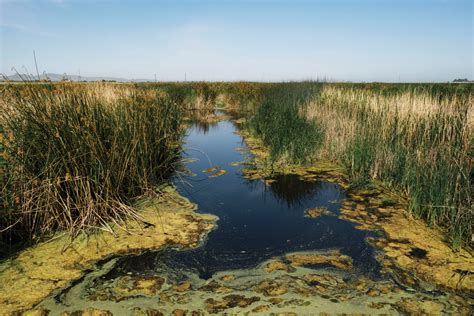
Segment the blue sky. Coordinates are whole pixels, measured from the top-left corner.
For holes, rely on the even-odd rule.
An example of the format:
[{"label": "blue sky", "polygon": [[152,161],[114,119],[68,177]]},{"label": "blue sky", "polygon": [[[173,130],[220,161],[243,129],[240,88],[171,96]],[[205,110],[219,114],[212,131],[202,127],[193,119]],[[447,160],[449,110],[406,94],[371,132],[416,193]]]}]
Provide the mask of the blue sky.
[{"label": "blue sky", "polygon": [[473,0],[338,0],[328,1],[277,0],[163,1],[47,0],[27,1],[0,0],[0,57],[2,73],[11,74],[13,65],[22,73],[25,67],[31,72],[35,72],[32,50],[35,49],[40,71],[75,74],[86,76],[110,76],[128,78],[153,78],[155,73],[158,80],[183,80],[186,72],[188,80],[254,80],[269,81],[325,78],[333,80],[364,81],[447,81],[456,78],[473,78],[474,50]]}]

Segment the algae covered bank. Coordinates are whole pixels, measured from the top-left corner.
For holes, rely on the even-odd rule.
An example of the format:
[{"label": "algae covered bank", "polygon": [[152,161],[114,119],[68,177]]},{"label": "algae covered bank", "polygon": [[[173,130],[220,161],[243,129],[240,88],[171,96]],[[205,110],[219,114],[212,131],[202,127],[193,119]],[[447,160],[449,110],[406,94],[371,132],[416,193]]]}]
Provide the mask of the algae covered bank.
[{"label": "algae covered bank", "polygon": [[472,256],[466,252],[452,253],[437,233],[415,220],[406,218],[402,204],[390,200],[386,192],[349,190],[340,169],[329,164],[304,168],[292,168],[269,171],[263,162],[266,150],[257,140],[241,130],[234,120],[221,116],[221,121],[210,124],[194,124],[189,127],[185,141],[184,167],[174,178],[175,189],[167,189],[161,199],[142,206],[146,225],[130,224],[130,232],[118,232],[116,238],[107,233],[79,237],[77,242],[69,245],[61,238],[27,249],[14,258],[2,264],[0,310],[8,312],[32,310],[39,315],[144,315],[271,314],[338,314],[347,313],[370,314],[469,314],[473,301]]}]

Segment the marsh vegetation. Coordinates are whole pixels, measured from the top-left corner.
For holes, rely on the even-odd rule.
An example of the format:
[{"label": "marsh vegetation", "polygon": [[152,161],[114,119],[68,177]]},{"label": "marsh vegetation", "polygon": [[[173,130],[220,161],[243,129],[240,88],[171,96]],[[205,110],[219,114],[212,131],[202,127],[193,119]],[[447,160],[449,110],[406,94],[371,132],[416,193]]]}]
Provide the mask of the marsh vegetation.
[{"label": "marsh vegetation", "polygon": [[109,222],[119,221],[125,216],[139,217],[131,206],[137,197],[153,192],[173,174],[179,156],[185,118],[197,121],[210,121],[216,106],[245,119],[243,127],[267,146],[272,164],[310,165],[322,161],[331,161],[343,166],[353,186],[383,185],[399,193],[401,199],[406,199],[413,214],[424,219],[431,225],[441,225],[446,229],[455,249],[471,241],[473,214],[472,187],[473,101],[472,84],[356,84],[311,82],[288,83],[197,83],[125,84],[101,83],[82,84],[78,83],[4,85],[1,101],[2,143],[2,235],[15,233],[33,236],[65,229],[74,235],[81,228],[106,227]]},{"label": "marsh vegetation", "polygon": [[[287,305],[270,304],[274,296],[309,313],[317,305],[373,312],[378,309],[405,311],[404,300],[411,300],[413,292],[446,311],[464,311],[466,303],[463,298],[447,304],[453,291],[462,296],[472,292],[471,261],[469,244],[472,231],[472,88],[468,85],[402,85],[305,82],[291,83],[194,83],[117,84],[111,83],[38,83],[4,85],[1,101],[2,154],[1,241],[6,244],[21,240],[32,240],[39,243],[2,263],[3,292],[0,305],[10,310],[26,310],[37,303],[51,311],[66,311],[69,305],[51,296],[52,288],[66,300],[77,300],[95,306],[103,299],[119,314],[128,311],[134,297],[120,304],[101,292],[112,293],[108,286],[128,279],[125,291],[139,291],[132,286],[158,279],[161,286],[137,295],[158,298],[162,307],[171,313],[178,299],[192,307],[214,312],[235,306],[233,290],[245,288],[238,281],[227,289],[220,278],[224,272],[248,280],[247,273],[257,276],[244,291],[253,298],[241,308],[257,309],[256,302],[269,303],[269,310],[282,311]],[[330,278],[328,271],[342,276],[328,296],[312,281]],[[62,262],[64,277],[59,284],[49,272],[48,262]],[[38,288],[28,300],[11,301],[33,280]],[[374,289],[369,295],[353,289],[361,277]],[[430,231],[416,219],[405,217],[406,210],[438,229]],[[400,297],[388,299],[381,294],[387,284]],[[195,298],[203,291],[211,295],[229,294],[216,300]],[[437,285],[444,291],[441,300],[424,283]],[[303,263],[288,262],[288,255],[296,251]],[[313,299],[303,302],[300,291],[309,291]],[[170,243],[190,250],[162,249]],[[371,295],[379,296],[385,305],[375,304]],[[446,235],[456,252],[452,252],[444,241]],[[441,226],[444,237],[434,237]],[[202,212],[217,215],[193,214],[195,208]],[[100,247],[88,241],[101,239]],[[119,252],[133,255],[113,258]],[[351,264],[333,264],[340,259]],[[367,304],[352,300],[361,297]],[[172,182],[178,192],[166,185]],[[209,233],[204,244],[200,240]],[[102,268],[96,261],[106,262]],[[303,289],[294,285],[304,283]]]},{"label": "marsh vegetation", "polygon": [[2,184],[2,211],[1,222],[3,233],[20,237],[25,234],[31,237],[47,235],[66,229],[73,237],[80,230],[96,227],[109,229],[111,223],[118,222],[128,217],[139,218],[132,205],[135,198],[154,192],[172,174],[180,155],[180,143],[183,133],[181,99],[166,95],[157,90],[150,90],[128,86],[96,84],[49,84],[45,85],[29,85],[8,87],[3,93],[1,119],[3,130],[4,180]]},{"label": "marsh vegetation", "polygon": [[[474,102],[472,85],[442,84],[340,84],[304,82],[306,83],[254,84],[260,88],[259,93],[255,94],[255,87],[242,84],[241,90],[248,89],[254,97],[251,103],[242,97],[232,104],[232,108],[246,116],[248,122],[243,126],[270,148],[272,163],[309,165],[322,161],[332,161],[344,167],[352,186],[365,186],[382,185],[398,193],[401,199],[407,199],[413,215],[424,219],[431,225],[439,225],[447,229],[453,248],[459,248],[463,242],[467,246],[471,241],[474,213],[472,193]],[[245,94],[241,91],[237,96]]]}]

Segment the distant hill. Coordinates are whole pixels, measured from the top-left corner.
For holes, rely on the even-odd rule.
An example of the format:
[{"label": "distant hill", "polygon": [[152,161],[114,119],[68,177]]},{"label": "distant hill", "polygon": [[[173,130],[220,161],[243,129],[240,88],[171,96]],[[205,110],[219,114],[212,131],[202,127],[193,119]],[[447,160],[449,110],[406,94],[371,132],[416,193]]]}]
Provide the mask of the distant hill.
[{"label": "distant hill", "polygon": [[[61,74],[49,73],[39,75],[41,80],[46,80],[48,79],[52,81],[60,81],[64,79],[75,81],[100,81],[104,80],[108,81],[125,82],[140,82],[153,81],[148,79],[130,79],[111,77],[92,77],[73,75]],[[30,74],[29,76],[25,74],[15,74],[6,77],[6,80],[16,81],[31,80],[37,80],[37,76]],[[5,81],[5,77],[0,77],[0,81]]]}]

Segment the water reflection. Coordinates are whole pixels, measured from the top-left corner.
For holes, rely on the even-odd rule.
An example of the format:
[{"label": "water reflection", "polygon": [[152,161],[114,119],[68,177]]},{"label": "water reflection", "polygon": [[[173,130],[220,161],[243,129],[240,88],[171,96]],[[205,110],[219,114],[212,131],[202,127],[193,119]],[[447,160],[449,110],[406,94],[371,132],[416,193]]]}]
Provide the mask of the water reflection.
[{"label": "water reflection", "polygon": [[192,122],[194,128],[199,132],[203,134],[206,134],[213,130],[218,128],[218,124],[217,122],[213,122],[211,123],[200,120],[196,120]]},{"label": "water reflection", "polygon": [[[354,224],[342,220],[335,216],[322,215],[317,218],[304,218],[304,211],[311,207],[326,207],[330,213],[338,213],[344,193],[335,183],[304,181],[295,175],[282,175],[274,178],[274,182],[268,187],[261,181],[249,182],[242,177],[242,165],[232,165],[231,162],[240,161],[246,158],[235,148],[243,146],[241,137],[235,133],[237,128],[230,121],[223,121],[216,124],[196,124],[191,127],[186,140],[185,149],[189,156],[198,160],[187,165],[196,181],[175,181],[178,191],[198,205],[198,211],[215,214],[219,217],[218,228],[210,233],[205,244],[197,249],[182,251],[169,249],[156,253],[121,260],[116,267],[123,273],[131,272],[139,274],[155,273],[166,270],[179,279],[183,271],[193,271],[204,279],[210,278],[215,272],[226,270],[250,268],[275,256],[283,255],[288,252],[337,248],[343,253],[353,257],[355,268],[367,271],[377,267],[373,254],[373,249],[364,240],[373,233],[354,229]],[[222,169],[226,169],[227,173],[217,178],[210,178],[202,171],[211,165],[215,165]]]},{"label": "water reflection", "polygon": [[299,207],[304,203],[302,202],[306,200],[312,196],[316,196],[322,187],[321,182],[317,181],[302,181],[298,175],[279,175],[273,178],[273,179],[277,181],[271,183],[269,187],[272,194],[276,199],[282,202],[287,204],[288,208],[295,207]]}]

